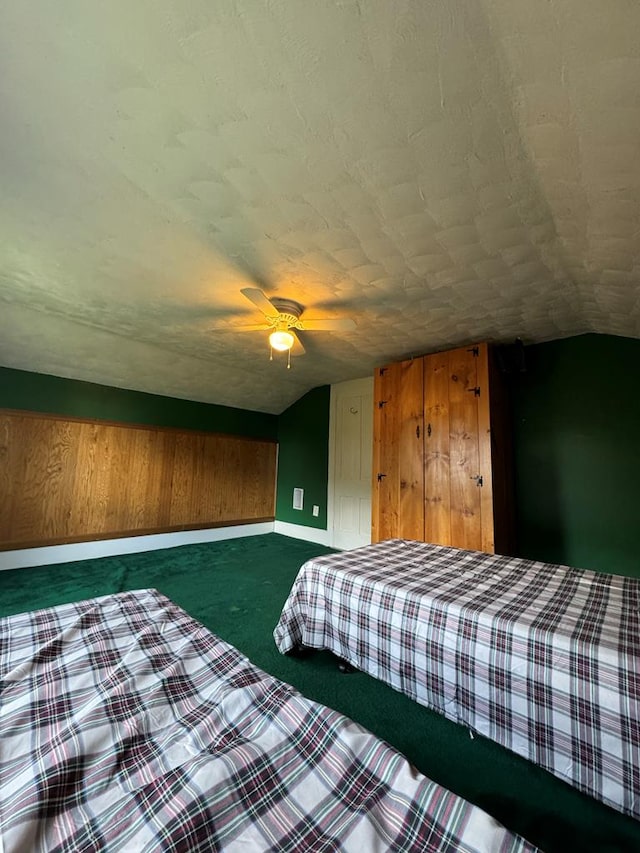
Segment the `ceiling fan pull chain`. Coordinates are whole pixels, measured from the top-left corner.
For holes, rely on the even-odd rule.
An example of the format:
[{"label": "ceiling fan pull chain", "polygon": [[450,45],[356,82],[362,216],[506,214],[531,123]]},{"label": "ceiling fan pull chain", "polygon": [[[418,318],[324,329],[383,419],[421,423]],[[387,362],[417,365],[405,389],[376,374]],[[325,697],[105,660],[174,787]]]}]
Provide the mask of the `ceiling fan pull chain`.
[{"label": "ceiling fan pull chain", "polygon": [[270,361],[273,361],[273,349],[270,345]]},{"label": "ceiling fan pull chain", "polygon": [[291,367],[291,349],[289,349],[288,352],[288,358],[287,369],[290,369]]}]

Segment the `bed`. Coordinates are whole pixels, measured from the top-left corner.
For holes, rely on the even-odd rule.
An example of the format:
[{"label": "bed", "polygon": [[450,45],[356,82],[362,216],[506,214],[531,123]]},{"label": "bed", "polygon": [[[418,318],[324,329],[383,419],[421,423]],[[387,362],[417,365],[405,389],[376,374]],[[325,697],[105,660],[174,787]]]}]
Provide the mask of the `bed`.
[{"label": "bed", "polygon": [[217,637],[156,590],[138,590],[0,619],[0,851],[165,851],[258,850],[298,851],[345,850],[495,851],[521,853],[535,849],[506,830],[483,811],[418,774],[399,753],[345,717],[303,697],[295,689],[261,671],[233,647]]},{"label": "bed", "polygon": [[340,658],[408,695],[414,700],[526,757],[584,792],[633,817],[640,818],[640,580],[555,565],[404,540],[389,541],[308,561],[300,569],[273,635],[282,654],[303,647],[330,650]]}]

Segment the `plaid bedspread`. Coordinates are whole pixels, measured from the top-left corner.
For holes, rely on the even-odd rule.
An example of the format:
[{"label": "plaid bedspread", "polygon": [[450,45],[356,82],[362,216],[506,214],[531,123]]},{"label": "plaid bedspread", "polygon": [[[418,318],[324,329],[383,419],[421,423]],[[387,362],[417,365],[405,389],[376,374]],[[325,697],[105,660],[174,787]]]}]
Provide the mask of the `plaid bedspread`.
[{"label": "plaid bedspread", "polygon": [[399,753],[341,715],[303,697],[292,688],[259,670],[234,648],[220,640],[157,591],[145,589],[0,619],[0,851],[39,851],[317,851],[528,851],[534,848],[510,834],[484,812],[416,773]]},{"label": "plaid bedspread", "polygon": [[301,568],[273,634],[280,652],[285,653],[297,644],[327,649],[421,703],[515,751],[583,791],[628,814],[640,819],[640,580],[403,540],[390,541],[312,560]]}]

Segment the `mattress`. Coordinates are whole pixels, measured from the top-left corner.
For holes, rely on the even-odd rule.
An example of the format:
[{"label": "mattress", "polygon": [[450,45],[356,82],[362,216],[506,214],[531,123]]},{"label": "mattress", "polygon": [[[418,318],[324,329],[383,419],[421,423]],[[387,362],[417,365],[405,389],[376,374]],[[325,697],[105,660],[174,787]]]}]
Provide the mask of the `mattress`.
[{"label": "mattress", "polygon": [[640,583],[638,579],[404,540],[389,541],[308,561],[300,569],[273,635],[280,651],[286,653],[298,645],[331,651],[354,666],[382,680],[422,704],[520,754],[588,794],[629,815],[640,818]]},{"label": "mattress", "polygon": [[325,851],[530,851],[534,849],[479,809],[417,773],[399,753],[344,716],[305,698],[290,686],[266,674],[156,590],[138,590],[0,619],[0,850],[4,853],[32,851]]}]

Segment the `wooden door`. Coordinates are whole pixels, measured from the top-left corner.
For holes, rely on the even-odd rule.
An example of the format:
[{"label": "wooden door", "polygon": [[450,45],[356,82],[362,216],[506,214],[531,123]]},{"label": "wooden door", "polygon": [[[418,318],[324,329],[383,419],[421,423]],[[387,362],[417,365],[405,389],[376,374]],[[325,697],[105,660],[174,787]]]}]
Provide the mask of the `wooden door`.
[{"label": "wooden door", "polygon": [[479,466],[478,392],[477,377],[477,357],[471,348],[461,348],[449,352],[449,420],[450,442],[450,492],[451,542],[455,547],[480,550],[482,545],[481,490],[483,481]]},{"label": "wooden door", "polygon": [[376,542],[395,537],[424,540],[424,532],[423,377],[423,359],[413,359],[376,370],[374,381],[374,431],[372,541]]},{"label": "wooden door", "polygon": [[425,356],[425,539],[430,542],[492,553],[494,549],[493,533],[492,481],[489,412],[488,348],[485,344]]},{"label": "wooden door", "polygon": [[447,352],[430,355],[424,358],[425,412],[425,434],[424,438],[425,458],[425,540],[437,544],[451,544],[451,507],[450,494],[451,484],[450,467],[449,358]]}]

